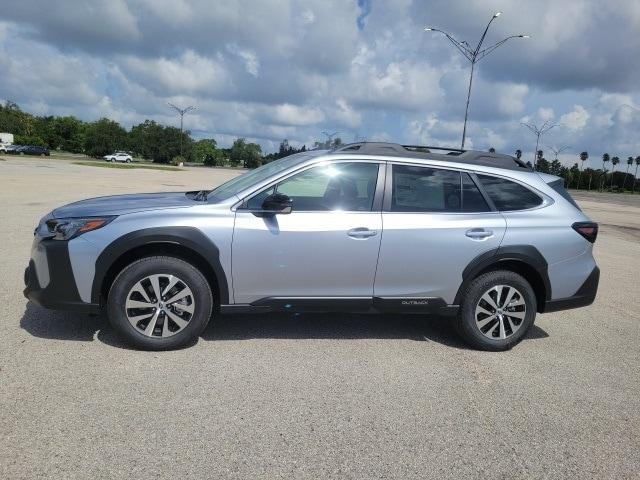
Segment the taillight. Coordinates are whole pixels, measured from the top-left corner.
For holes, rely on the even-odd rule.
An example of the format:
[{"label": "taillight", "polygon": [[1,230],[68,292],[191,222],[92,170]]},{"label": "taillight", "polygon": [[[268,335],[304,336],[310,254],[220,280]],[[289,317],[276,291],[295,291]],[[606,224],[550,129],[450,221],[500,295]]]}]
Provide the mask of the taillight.
[{"label": "taillight", "polygon": [[572,225],[573,229],[591,243],[594,243],[597,237],[598,231],[598,224],[594,222],[577,222]]}]

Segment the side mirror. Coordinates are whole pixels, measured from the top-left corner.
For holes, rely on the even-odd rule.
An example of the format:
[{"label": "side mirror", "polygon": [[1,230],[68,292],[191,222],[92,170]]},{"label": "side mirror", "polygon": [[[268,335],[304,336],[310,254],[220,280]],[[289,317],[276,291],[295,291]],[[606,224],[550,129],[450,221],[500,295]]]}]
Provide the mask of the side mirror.
[{"label": "side mirror", "polygon": [[292,211],[292,206],[293,202],[289,196],[279,193],[275,193],[270,195],[264,199],[262,205],[262,209],[265,213],[280,214],[290,214]]}]

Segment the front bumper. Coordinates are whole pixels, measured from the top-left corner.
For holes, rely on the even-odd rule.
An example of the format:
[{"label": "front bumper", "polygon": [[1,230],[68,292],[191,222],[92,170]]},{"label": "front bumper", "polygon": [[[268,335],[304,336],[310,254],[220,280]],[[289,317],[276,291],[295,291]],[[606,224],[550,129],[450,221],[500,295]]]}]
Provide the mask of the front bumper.
[{"label": "front bumper", "polygon": [[590,274],[578,290],[573,296],[564,298],[546,301],[540,313],[546,313],[588,306],[594,302],[597,292],[599,282],[600,270],[596,265]]},{"label": "front bumper", "polygon": [[[28,266],[25,270],[24,276],[25,288],[23,292],[26,298],[40,306],[52,309],[76,311],[90,313],[97,313],[100,309],[98,304],[87,303],[82,301],[78,292],[69,256],[68,242],[53,240],[36,240],[37,248],[34,252]],[[38,277],[38,271],[34,258],[36,254],[38,262],[42,265],[41,271],[48,273],[48,279],[42,281]]]}]

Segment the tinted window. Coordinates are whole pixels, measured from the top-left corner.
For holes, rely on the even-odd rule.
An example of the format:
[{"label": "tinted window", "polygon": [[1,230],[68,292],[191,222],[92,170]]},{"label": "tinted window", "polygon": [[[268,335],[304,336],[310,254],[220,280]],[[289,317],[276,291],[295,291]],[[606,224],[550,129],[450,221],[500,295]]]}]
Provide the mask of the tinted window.
[{"label": "tinted window", "polygon": [[478,188],[468,173],[462,173],[463,205],[462,212],[486,212],[491,210]]},{"label": "tinted window", "polygon": [[485,190],[495,205],[497,209],[501,211],[522,210],[536,207],[542,203],[542,198],[527,188],[515,182],[496,177],[484,175],[477,175]]},{"label": "tinted window", "polygon": [[564,181],[561,178],[548,184],[551,187],[564,198],[568,201],[575,207],[580,210],[580,208],[571,196],[567,191],[564,186]]},{"label": "tinted window", "polygon": [[289,196],[293,201],[293,211],[326,211],[333,210],[356,211],[370,211],[372,207],[378,175],[378,163],[339,163],[314,167],[292,176],[276,185],[260,193],[249,200],[247,207],[253,209],[260,208],[264,198],[270,194],[276,192]]},{"label": "tinted window", "polygon": [[459,172],[422,167],[416,167],[400,165],[393,165],[393,172],[392,199],[391,211],[402,212],[461,212],[461,181]]}]

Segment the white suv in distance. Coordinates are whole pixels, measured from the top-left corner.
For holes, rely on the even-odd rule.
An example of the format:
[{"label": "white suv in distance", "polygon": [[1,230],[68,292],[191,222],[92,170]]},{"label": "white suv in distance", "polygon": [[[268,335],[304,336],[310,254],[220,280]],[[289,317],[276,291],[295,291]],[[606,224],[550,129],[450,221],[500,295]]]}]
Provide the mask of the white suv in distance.
[{"label": "white suv in distance", "polygon": [[105,160],[111,162],[116,162],[131,163],[132,161],[132,156],[126,152],[121,151],[117,151],[112,154],[106,155],[102,158]]}]

